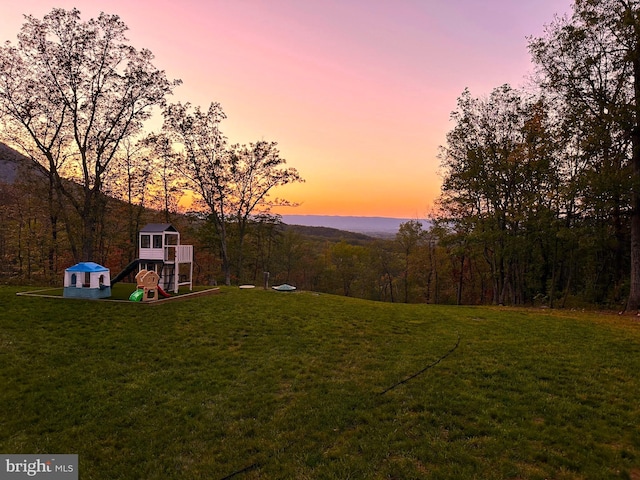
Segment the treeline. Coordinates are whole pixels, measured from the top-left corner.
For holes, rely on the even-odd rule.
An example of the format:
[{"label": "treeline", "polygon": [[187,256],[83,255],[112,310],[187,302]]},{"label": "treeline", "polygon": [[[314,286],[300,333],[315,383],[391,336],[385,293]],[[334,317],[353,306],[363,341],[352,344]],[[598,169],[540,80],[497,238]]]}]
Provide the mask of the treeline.
[{"label": "treeline", "polygon": [[[290,283],[301,289],[392,302],[467,304],[496,303],[562,307],[594,305],[621,308],[628,291],[627,282],[629,227],[624,225],[620,237],[616,237],[616,223],[608,216],[586,218],[576,215],[570,224],[558,214],[555,220],[550,211],[524,201],[524,193],[519,192],[513,207],[504,217],[504,229],[489,216],[475,218],[475,223],[440,219],[426,230],[418,220],[404,223],[394,238],[381,239],[320,228],[316,229],[283,225],[277,215],[260,215],[252,217],[246,228],[241,255],[237,223],[228,222],[227,229],[232,284],[248,283],[263,286],[264,272],[269,272],[269,284]],[[7,283],[61,285],[64,269],[75,263],[68,239],[81,225],[58,220],[54,236],[47,208],[47,179],[22,174],[15,184],[0,183],[0,281]],[[97,233],[98,254],[94,260],[108,267],[114,276],[137,255],[137,233],[147,222],[172,223],[181,233],[182,243],[195,245],[195,284],[211,285],[225,282],[216,231],[202,214],[180,214],[175,200],[162,209],[164,195],[160,189],[144,198],[145,204],[128,202],[110,197],[105,199],[106,216]],[[551,194],[548,201],[558,202],[560,197]]]},{"label": "treeline", "polygon": [[640,305],[640,61],[640,4],[635,0],[575,0],[571,17],[559,17],[546,27],[543,37],[529,39],[529,49],[536,68],[529,89],[515,90],[507,85],[496,88],[486,97],[474,97],[466,90],[451,117],[455,124],[441,153],[443,189],[440,201],[442,219],[450,230],[449,240],[455,245],[460,265],[467,264],[469,269],[486,269],[483,301],[492,303],[527,304],[541,298],[553,306],[567,305],[569,298],[576,297],[592,304],[605,304],[637,310]]},{"label": "treeline", "polygon": [[[0,250],[2,278],[57,283],[63,268],[80,259],[93,259],[115,270],[135,256],[137,232],[148,221],[172,222],[195,249],[199,283],[257,283],[269,272],[271,283],[286,282],[301,288],[385,301],[562,306],[593,305],[639,310],[640,299],[640,0],[575,0],[571,17],[556,18],[539,38],[529,39],[529,48],[536,70],[526,90],[501,85],[485,96],[475,97],[465,89],[451,117],[454,124],[440,153],[443,187],[427,231],[417,222],[405,222],[393,240],[318,239],[283,227],[269,209],[287,201],[267,198],[274,187],[303,180],[279,155],[275,142],[260,141],[246,145],[230,144],[219,128],[226,115],[216,102],[206,110],[185,103],[167,104],[165,99],[180,82],[169,80],[151,64],[152,54],[126,45],[124,24],[117,17],[102,14],[96,22],[80,22],[79,12],[55,9],[41,21],[28,16],[16,47],[6,43],[0,50],[0,134],[29,158],[37,173],[23,182],[1,187]],[[162,108],[164,123],[159,134],[147,134],[142,127],[153,105]],[[193,193],[198,213],[177,216],[179,202],[185,189]]]},{"label": "treeline", "polygon": [[[255,215],[248,221],[241,246],[238,224],[229,221],[226,229],[232,284],[263,285],[265,272],[269,272],[269,285],[288,283],[301,289],[390,302],[465,304],[493,303],[568,306],[601,304],[614,307],[624,299],[624,287],[606,283],[617,267],[607,230],[592,237],[593,228],[563,231],[557,222],[550,231],[542,219],[536,226],[530,218],[521,226],[521,237],[510,245],[508,237],[502,240],[511,269],[528,258],[536,260],[514,278],[505,280],[507,295],[501,289],[502,299],[496,295],[496,278],[489,241],[478,232],[461,232],[446,220],[435,220],[431,228],[423,228],[422,222],[410,221],[402,224],[395,238],[383,239],[329,229],[283,225],[277,215]],[[55,237],[47,207],[47,183],[45,178],[23,174],[14,184],[0,183],[0,280],[4,283],[61,285],[65,269],[75,262],[67,238],[83,225],[58,220]],[[172,223],[181,234],[182,243],[195,245],[195,283],[201,285],[225,284],[217,232],[201,213],[179,214],[176,200],[163,206],[164,192],[158,190],[136,204],[110,197],[104,199],[107,214],[96,234],[99,253],[94,260],[110,268],[113,276],[137,256],[137,233],[147,222]],[[556,274],[548,267],[563,254]],[[554,294],[550,289],[554,279],[558,282]],[[548,241],[554,241],[553,249],[546,249]],[[499,230],[493,229],[493,239],[497,239]],[[598,257],[608,255],[610,261],[602,261]]]}]

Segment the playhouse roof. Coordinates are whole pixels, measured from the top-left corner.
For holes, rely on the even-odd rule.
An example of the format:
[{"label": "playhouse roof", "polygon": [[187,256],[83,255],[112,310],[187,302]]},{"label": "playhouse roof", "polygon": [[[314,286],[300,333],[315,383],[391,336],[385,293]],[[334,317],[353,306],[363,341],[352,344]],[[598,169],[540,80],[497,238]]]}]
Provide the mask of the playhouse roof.
[{"label": "playhouse roof", "polygon": [[153,233],[169,231],[174,232],[178,231],[170,224],[150,223],[145,226],[140,232],[148,232]]},{"label": "playhouse roof", "polygon": [[65,270],[72,272],[100,272],[109,271],[107,268],[96,263],[92,262],[81,262]]}]

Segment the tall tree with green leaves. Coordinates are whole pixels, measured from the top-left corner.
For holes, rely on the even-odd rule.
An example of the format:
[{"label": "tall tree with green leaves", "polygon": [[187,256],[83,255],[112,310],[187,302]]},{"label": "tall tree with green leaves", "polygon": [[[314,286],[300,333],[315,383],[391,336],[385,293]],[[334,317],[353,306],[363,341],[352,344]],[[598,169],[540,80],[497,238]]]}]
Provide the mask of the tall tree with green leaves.
[{"label": "tall tree with green leaves", "polygon": [[331,246],[329,251],[332,265],[335,269],[338,278],[341,285],[344,296],[352,296],[354,293],[354,286],[362,275],[365,259],[367,255],[367,251],[364,247],[350,244],[345,241],[341,241]]},{"label": "tall tree with green leaves", "polygon": [[[153,65],[153,56],[150,50],[133,48],[125,37],[127,27],[117,15],[100,14],[98,18],[82,21],[78,9],[67,10],[55,8],[41,20],[27,15],[16,44],[6,43],[0,47],[0,107],[2,126],[1,135],[11,144],[30,156],[50,180],[53,192],[61,199],[65,198],[74,210],[81,225],[76,257],[89,261],[93,257],[105,210],[105,198],[103,194],[103,179],[124,140],[140,133],[154,106],[162,106],[178,81],[169,81],[163,72]],[[72,179],[80,185],[69,183],[64,179]]]},{"label": "tall tree with green leaves", "polygon": [[[544,36],[530,40],[530,51],[541,75],[541,84],[546,91],[556,93],[561,99],[565,109],[565,117],[572,119],[571,125],[578,135],[576,143],[577,156],[583,156],[586,167],[584,196],[581,200],[590,207],[594,214],[610,217],[619,252],[622,247],[623,227],[622,216],[628,217],[630,222],[630,287],[627,308],[637,310],[640,306],[640,3],[636,0],[575,0],[571,17],[558,18],[547,27]],[[617,253],[615,263],[620,263],[621,254]]]},{"label": "tall tree with green leaves", "polygon": [[449,223],[460,231],[465,231],[469,237],[466,245],[477,245],[490,268],[493,298],[493,303],[521,303],[526,295],[526,279],[521,275],[533,244],[526,242],[527,226],[535,214],[548,207],[547,200],[557,187],[556,178],[550,158],[552,153],[546,125],[544,104],[538,100],[526,98],[523,93],[505,85],[495,89],[485,98],[474,98],[466,90],[458,100],[458,109],[451,115],[456,124],[447,136],[447,145],[442,149],[441,157],[444,179],[440,202]]},{"label": "tall tree with green leaves", "polygon": [[410,220],[401,224],[396,235],[396,242],[399,247],[403,264],[403,272],[404,302],[409,304],[410,294],[410,282],[414,268],[414,262],[416,262],[416,255],[419,249],[424,244],[425,233],[422,226],[422,223],[416,220]]}]

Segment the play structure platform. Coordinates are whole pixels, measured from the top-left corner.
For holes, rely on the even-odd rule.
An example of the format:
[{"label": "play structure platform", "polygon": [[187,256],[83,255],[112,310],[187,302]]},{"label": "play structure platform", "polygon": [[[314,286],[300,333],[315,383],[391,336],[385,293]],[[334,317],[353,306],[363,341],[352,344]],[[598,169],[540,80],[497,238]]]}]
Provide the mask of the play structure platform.
[{"label": "play structure platform", "polygon": [[[138,278],[142,272],[153,272],[155,276],[149,276],[146,282],[147,288],[151,288],[152,278],[156,281],[156,293],[162,296],[167,295],[169,291],[178,294],[180,286],[188,286],[191,292],[193,288],[193,245],[180,245],[180,234],[171,224],[147,224],[139,233],[139,241],[138,258],[129,263],[118,275],[111,279],[111,285],[121,281],[129,275],[137,271],[136,280],[140,287],[143,277]],[[137,292],[132,293],[132,300],[139,300],[145,297],[144,292],[141,298]]]}]

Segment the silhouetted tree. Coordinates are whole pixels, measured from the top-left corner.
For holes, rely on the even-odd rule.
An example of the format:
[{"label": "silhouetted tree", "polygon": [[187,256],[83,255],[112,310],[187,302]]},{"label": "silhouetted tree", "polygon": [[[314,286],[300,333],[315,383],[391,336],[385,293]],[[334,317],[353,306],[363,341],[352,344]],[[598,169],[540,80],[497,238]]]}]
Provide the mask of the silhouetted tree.
[{"label": "silhouetted tree", "polygon": [[[164,129],[178,147],[176,166],[188,179],[191,187],[203,202],[218,238],[226,285],[231,284],[231,270],[230,233],[236,233],[237,246],[235,253],[238,278],[242,273],[242,256],[247,225],[253,214],[266,212],[274,202],[269,202],[268,197],[275,187],[302,180],[294,168],[282,168],[286,161],[281,158],[275,142],[262,141],[246,145],[227,146],[227,141],[220,129],[220,123],[226,117],[219,103],[212,103],[206,113],[198,107],[192,108],[190,104],[171,104],[165,111]],[[236,227],[235,232],[228,231],[231,224]],[[286,202],[276,201],[280,205]]]},{"label": "silhouetted tree", "polygon": [[[54,9],[41,20],[28,16],[18,35],[17,45],[6,43],[0,49],[0,105],[3,136],[13,145],[18,147],[35,160],[41,171],[48,176],[57,195],[65,198],[77,214],[81,224],[79,256],[86,260],[92,259],[105,209],[103,180],[124,139],[140,134],[144,122],[151,114],[152,107],[163,104],[166,97],[179,82],[168,82],[164,73],[152,65],[153,56],[149,50],[136,50],[125,38],[126,26],[118,16],[101,13],[97,18],[82,22],[78,10]],[[70,177],[81,184],[79,188],[63,180]]]},{"label": "silhouetted tree", "polygon": [[[467,90],[458,100],[458,109],[451,115],[456,124],[447,136],[447,145],[441,156],[444,178],[441,202],[450,223],[459,223],[453,230],[467,234],[464,245],[478,245],[490,269],[493,299],[493,303],[522,303],[527,295],[528,279],[523,275],[533,246],[527,239],[529,222],[535,224],[535,215],[550,208],[549,199],[558,186],[553,159],[553,144],[543,102],[525,98],[523,94],[506,85],[494,90],[487,99],[473,98]],[[463,274],[465,257],[461,256],[459,272]],[[463,282],[460,276],[458,295],[459,301]]]},{"label": "silhouetted tree", "polygon": [[608,237],[616,240],[614,261],[600,264],[613,263],[619,270],[622,265],[624,238],[623,216],[628,214],[630,221],[630,290],[627,305],[629,309],[638,309],[640,305],[640,79],[640,3],[636,0],[575,0],[571,18],[557,18],[546,30],[542,37],[530,40],[530,50],[541,75],[541,84],[546,91],[555,93],[561,100],[567,126],[576,134],[575,153],[584,163],[582,198],[577,198],[590,207],[589,214],[594,218],[602,213],[609,218],[613,234]]},{"label": "silhouetted tree", "polygon": [[267,213],[273,205],[282,206],[290,203],[279,199],[270,200],[269,195],[274,188],[291,183],[303,181],[295,168],[283,168],[287,161],[280,157],[276,142],[259,141],[248,146],[244,145],[234,145],[230,147],[228,155],[228,168],[230,172],[227,201],[229,212],[234,221],[237,231],[237,243],[236,254],[237,270],[236,274],[239,279],[242,275],[244,243],[249,222],[256,212]]}]

